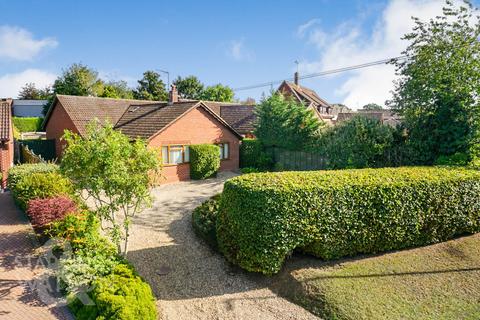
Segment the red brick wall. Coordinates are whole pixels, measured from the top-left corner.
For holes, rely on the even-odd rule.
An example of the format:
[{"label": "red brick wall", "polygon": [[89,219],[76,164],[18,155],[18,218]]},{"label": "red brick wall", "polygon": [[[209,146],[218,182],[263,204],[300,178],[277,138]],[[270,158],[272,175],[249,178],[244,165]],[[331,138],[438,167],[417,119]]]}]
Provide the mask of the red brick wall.
[{"label": "red brick wall", "polygon": [[[150,139],[149,146],[159,148],[163,145],[174,144],[180,144],[223,143],[229,143],[229,159],[222,160],[220,170],[223,171],[237,170],[239,167],[239,138],[201,107],[200,107],[191,111],[178,120],[159,134]],[[162,173],[166,179],[166,183],[190,179],[190,171],[189,164],[179,164],[181,165],[164,166]]]},{"label": "red brick wall", "polygon": [[52,113],[45,129],[47,139],[55,139],[56,156],[60,159],[65,143],[59,140],[64,135],[64,130],[69,130],[73,132],[78,133],[77,129],[67,113],[61,103],[57,101]]}]

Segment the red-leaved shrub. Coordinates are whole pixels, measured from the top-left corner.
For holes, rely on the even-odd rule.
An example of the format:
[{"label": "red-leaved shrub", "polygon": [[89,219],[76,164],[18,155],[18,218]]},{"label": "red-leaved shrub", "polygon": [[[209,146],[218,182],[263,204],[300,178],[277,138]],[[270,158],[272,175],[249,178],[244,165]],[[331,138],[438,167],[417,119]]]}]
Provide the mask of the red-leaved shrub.
[{"label": "red-leaved shrub", "polygon": [[71,199],[64,196],[56,197],[42,199],[34,199],[29,201],[27,208],[27,213],[31,220],[32,224],[38,227],[44,226],[54,221],[59,220],[65,217],[68,213],[72,213],[77,211],[77,206],[75,202]]}]

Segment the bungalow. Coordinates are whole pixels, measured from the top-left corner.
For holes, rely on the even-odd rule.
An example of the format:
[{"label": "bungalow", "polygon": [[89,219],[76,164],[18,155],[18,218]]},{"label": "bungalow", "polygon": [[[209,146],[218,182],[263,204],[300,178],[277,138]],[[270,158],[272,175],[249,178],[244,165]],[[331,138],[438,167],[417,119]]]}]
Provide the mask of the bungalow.
[{"label": "bungalow", "polygon": [[190,179],[189,154],[189,145],[205,143],[217,144],[220,148],[221,165],[220,170],[237,170],[239,166],[239,146],[242,136],[228,123],[209,107],[208,102],[198,101],[179,101],[174,85],[170,94],[169,102],[147,101],[58,95],[55,99],[52,106],[47,114],[44,125],[48,139],[55,139],[57,156],[60,157],[64,146],[60,139],[66,129],[84,136],[87,123],[96,117],[101,121],[109,121],[114,124],[115,128],[131,138],[142,138],[146,140],[149,147],[158,148],[164,164],[163,173],[166,178],[166,182],[172,182]]},{"label": "bungalow", "polygon": [[4,189],[6,186],[7,177],[9,168],[13,165],[14,147],[13,145],[14,141],[13,137],[12,114],[12,99],[1,99],[0,102],[0,189]]},{"label": "bungalow", "polygon": [[283,81],[276,91],[287,97],[290,97],[299,102],[304,104],[307,108],[313,110],[319,119],[324,122],[331,125],[333,117],[332,111],[333,107],[327,102],[318,96],[316,92],[313,90],[300,85],[299,84],[299,76],[298,72],[295,72],[294,77],[294,82]]}]

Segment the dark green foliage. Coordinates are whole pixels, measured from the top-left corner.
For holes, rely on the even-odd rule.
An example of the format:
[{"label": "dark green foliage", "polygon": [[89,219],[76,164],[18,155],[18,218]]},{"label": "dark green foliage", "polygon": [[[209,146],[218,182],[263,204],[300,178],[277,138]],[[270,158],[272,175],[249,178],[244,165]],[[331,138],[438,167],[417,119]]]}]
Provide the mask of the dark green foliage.
[{"label": "dark green foliage", "polygon": [[409,135],[406,144],[410,161],[417,164],[431,164],[441,155],[449,156],[458,152],[467,154],[473,160],[480,155],[480,102],[478,95],[480,88],[480,19],[469,1],[459,4],[448,1],[442,15],[425,22],[415,18],[413,31],[403,38],[411,43],[403,53],[408,59],[395,61],[400,78],[396,83],[393,100],[388,103],[402,115]]},{"label": "dark green foliage", "polygon": [[252,167],[244,167],[246,168],[241,168],[241,173],[245,174],[252,173],[256,173],[260,172],[259,169]]},{"label": "dark green foliage", "polygon": [[285,99],[281,94],[274,94],[268,98],[263,99],[256,109],[257,120],[255,126],[255,136],[261,141],[264,146],[269,147],[275,146],[291,150],[308,150],[315,144],[319,136],[319,130],[321,124],[314,114],[312,110],[307,109],[304,105],[296,102],[290,99]]},{"label": "dark green foliage", "polygon": [[134,272],[130,266],[123,264],[118,264],[110,275],[98,279],[93,283],[94,289],[89,295],[95,304],[94,306],[86,306],[74,297],[70,297],[70,301],[69,306],[77,320],[111,319],[124,320],[135,320],[139,319],[146,320],[157,320],[157,315],[155,301],[151,288]]},{"label": "dark green foliage", "polygon": [[[44,161],[54,161],[57,157],[56,158],[55,140],[53,139],[44,140],[36,139],[30,140],[18,140],[21,146],[26,146],[32,152],[36,155],[40,156]],[[21,155],[20,160],[23,164],[25,161]]]},{"label": "dark green foliage", "polygon": [[66,178],[56,172],[49,172],[47,173],[35,173],[25,176],[19,180],[11,190],[14,198],[20,208],[25,211],[29,200],[36,199],[42,199],[64,195],[66,196],[70,196],[74,194],[72,185],[69,179]]},{"label": "dark green foliage", "polygon": [[17,165],[11,168],[8,173],[8,188],[13,190],[18,182],[24,177],[28,176],[35,173],[41,173],[58,172],[60,168],[56,165],[47,163],[41,163],[37,164],[29,164]]},{"label": "dark green foliage", "polygon": [[190,174],[191,178],[197,180],[209,178],[215,176],[217,172],[220,167],[220,150],[218,146],[209,144],[201,144],[197,145],[190,145]]},{"label": "dark green foliage", "polygon": [[37,117],[13,117],[13,124],[17,130],[21,133],[26,132],[33,132],[40,131],[43,120],[43,118]]},{"label": "dark green foliage", "polygon": [[21,89],[19,93],[18,94],[18,99],[27,100],[45,100],[50,98],[52,94],[52,88],[47,86],[43,89],[37,89],[34,83],[26,83]]},{"label": "dark green foliage", "polygon": [[136,99],[144,100],[165,101],[168,99],[168,93],[165,87],[164,83],[160,77],[160,74],[154,71],[147,71],[143,73],[143,78],[138,81],[138,85],[136,89],[133,93]]},{"label": "dark green foliage", "polygon": [[218,84],[216,85],[208,86],[201,92],[200,97],[201,100],[211,101],[228,102],[232,102],[234,97],[234,93],[232,89],[230,87],[222,85],[223,84]]},{"label": "dark green foliage", "polygon": [[450,156],[439,156],[435,162],[435,165],[440,165],[461,166],[466,166],[469,161],[469,157],[467,154],[461,153],[456,153]]},{"label": "dark green foliage", "polygon": [[383,109],[383,107],[382,106],[375,103],[369,103],[365,105],[361,108],[364,110],[375,111],[379,111]]},{"label": "dark green foliage", "polygon": [[392,165],[389,161],[387,152],[391,151],[394,145],[394,129],[390,126],[381,124],[378,120],[359,115],[349,120],[327,129],[322,134],[317,152],[326,156],[327,162],[327,168],[332,169],[357,168],[373,167],[380,167]]},{"label": "dark green foliage", "polygon": [[104,84],[103,89],[100,95],[99,96],[101,97],[121,99],[133,99],[133,93],[132,89],[129,88],[127,82],[125,81],[111,81]]},{"label": "dark green foliage", "polygon": [[200,99],[204,89],[203,83],[196,77],[194,75],[183,78],[179,76],[173,83],[177,88],[179,96],[185,99],[192,99],[196,100]]},{"label": "dark green foliage", "polygon": [[480,172],[461,168],[435,167],[403,167],[394,168],[304,172],[263,173],[245,175],[228,180],[225,185],[217,222],[217,238],[220,249],[230,261],[250,271],[272,274],[279,271],[286,256],[297,248],[324,259],[332,259],[364,253],[373,253],[424,245],[446,240],[458,235],[480,231]]},{"label": "dark green foliage", "polygon": [[220,204],[221,193],[212,197],[208,200],[202,203],[199,207],[195,208],[192,214],[192,222],[195,233],[201,238],[205,240],[212,248],[217,249],[216,224],[217,217]]},{"label": "dark green foliage", "polygon": [[264,150],[264,148],[260,140],[256,139],[246,139],[248,138],[242,140],[240,147],[240,167],[242,168],[249,167],[256,168],[260,170],[267,170],[271,168],[273,164],[273,160],[271,158]]}]

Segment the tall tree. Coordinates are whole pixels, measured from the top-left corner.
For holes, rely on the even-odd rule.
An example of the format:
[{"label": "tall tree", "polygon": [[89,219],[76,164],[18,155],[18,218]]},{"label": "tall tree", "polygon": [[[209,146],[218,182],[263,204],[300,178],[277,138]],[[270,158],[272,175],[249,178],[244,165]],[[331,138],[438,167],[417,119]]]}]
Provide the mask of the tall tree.
[{"label": "tall tree", "polygon": [[134,93],[135,98],[138,99],[145,100],[164,101],[168,99],[168,93],[163,82],[160,77],[160,74],[154,71],[145,71],[143,75],[142,79],[138,80],[138,85]]},{"label": "tall tree", "polygon": [[221,85],[222,84],[216,84],[218,85],[209,86],[205,88],[200,96],[201,100],[213,101],[226,102],[232,102],[234,97],[234,93],[232,89],[230,87]]},{"label": "tall tree", "polygon": [[44,100],[49,98],[52,94],[52,88],[47,86],[43,89],[38,89],[35,85],[34,83],[26,83],[21,89],[18,95],[19,100],[20,99],[31,100]]},{"label": "tall tree", "polygon": [[56,94],[62,94],[80,96],[99,96],[103,90],[103,81],[98,78],[98,74],[95,70],[90,68],[87,66],[80,63],[76,63],[63,70],[62,75],[56,79],[53,85],[53,92]]},{"label": "tall tree", "polygon": [[403,37],[411,43],[403,53],[407,56],[406,60],[396,61],[397,71],[400,78],[396,83],[393,99],[387,103],[404,116],[404,122],[408,132],[407,145],[411,159],[415,163],[432,163],[438,156],[459,153],[467,154],[472,160],[480,156],[480,41],[480,20],[470,2],[466,1],[465,5],[457,6],[448,0],[443,14],[427,22],[414,18],[415,26],[412,32]]},{"label": "tall tree", "polygon": [[304,105],[296,102],[291,99],[286,99],[281,95],[276,93],[267,98],[263,98],[260,104],[256,107],[255,112],[257,116],[255,131],[256,137],[266,146],[274,146],[281,147],[292,150],[305,150],[311,148],[316,142],[319,136],[319,130],[322,125],[311,110],[307,109]]},{"label": "tall tree", "polygon": [[132,89],[129,88],[127,82],[125,81],[111,81],[104,84],[102,93],[99,95],[102,97],[112,98],[123,99],[133,99],[133,93]]},{"label": "tall tree", "polygon": [[377,110],[383,110],[383,108],[382,106],[375,103],[369,103],[365,105],[361,108],[364,110],[372,111]]},{"label": "tall tree", "polygon": [[176,85],[178,92],[181,97],[185,99],[192,99],[196,100],[201,98],[203,90],[204,90],[204,86],[202,82],[200,82],[198,78],[194,76],[190,76],[183,78],[179,76],[179,77],[172,83]]}]

